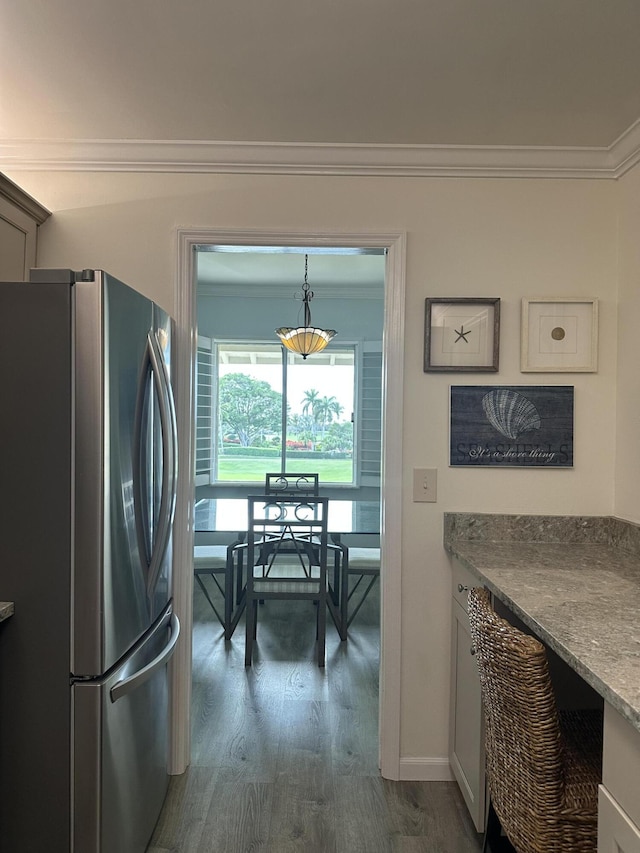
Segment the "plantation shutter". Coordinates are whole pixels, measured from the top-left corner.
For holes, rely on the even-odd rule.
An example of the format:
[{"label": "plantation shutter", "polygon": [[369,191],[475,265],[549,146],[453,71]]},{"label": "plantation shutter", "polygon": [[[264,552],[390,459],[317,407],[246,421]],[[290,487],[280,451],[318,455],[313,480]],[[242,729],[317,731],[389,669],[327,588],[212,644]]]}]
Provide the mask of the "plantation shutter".
[{"label": "plantation shutter", "polygon": [[380,485],[381,471],[382,404],[382,350],[380,342],[369,342],[364,345],[362,357],[361,394],[360,455],[360,480],[362,485]]},{"label": "plantation shutter", "polygon": [[199,335],[197,342],[196,375],[196,425],[195,448],[195,485],[208,485],[213,479],[213,382],[212,342],[209,338]]}]

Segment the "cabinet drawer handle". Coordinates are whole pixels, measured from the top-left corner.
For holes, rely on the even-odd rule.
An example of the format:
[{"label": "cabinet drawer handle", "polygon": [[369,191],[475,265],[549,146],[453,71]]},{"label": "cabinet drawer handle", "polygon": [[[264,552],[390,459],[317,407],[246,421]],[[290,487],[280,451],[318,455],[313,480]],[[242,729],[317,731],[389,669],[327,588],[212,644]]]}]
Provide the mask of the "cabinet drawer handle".
[{"label": "cabinet drawer handle", "polygon": [[469,590],[469,587],[466,586],[461,583],[458,583],[457,588],[459,593],[465,592]]}]

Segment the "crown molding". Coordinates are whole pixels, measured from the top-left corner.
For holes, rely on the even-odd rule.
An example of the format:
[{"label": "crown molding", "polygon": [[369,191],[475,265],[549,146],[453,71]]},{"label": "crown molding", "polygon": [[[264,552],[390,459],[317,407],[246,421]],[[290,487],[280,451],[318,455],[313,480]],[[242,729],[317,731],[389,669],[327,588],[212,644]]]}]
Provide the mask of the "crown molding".
[{"label": "crown molding", "polygon": [[38,225],[41,224],[51,215],[49,211],[4,175],[0,174],[0,198],[5,199],[18,208],[34,220]]},{"label": "crown molding", "polygon": [[345,144],[238,142],[147,140],[0,140],[0,169],[8,171],[77,171],[199,173],[387,176],[396,177],[435,177],[588,178],[617,179],[640,161],[640,119],[608,147],[543,147]]},{"label": "crown molding", "polygon": [[610,156],[614,173],[614,177],[618,178],[627,172],[640,161],[640,117],[636,122],[629,127],[609,148]]}]

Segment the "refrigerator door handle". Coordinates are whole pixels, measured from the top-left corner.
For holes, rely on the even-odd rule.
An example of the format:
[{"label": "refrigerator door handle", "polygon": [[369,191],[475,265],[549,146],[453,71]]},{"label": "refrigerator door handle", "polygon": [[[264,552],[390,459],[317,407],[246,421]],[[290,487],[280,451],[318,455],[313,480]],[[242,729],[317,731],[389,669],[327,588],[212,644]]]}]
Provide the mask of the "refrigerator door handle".
[{"label": "refrigerator door handle", "polygon": [[147,593],[149,597],[153,594],[162,563],[164,559],[169,542],[175,509],[177,470],[177,431],[175,409],[166,363],[155,332],[148,334],[148,349],[152,373],[156,385],[161,422],[163,459],[161,496],[158,527],[153,546],[147,581]]},{"label": "refrigerator door handle", "polygon": [[151,364],[149,335],[145,347],[136,394],[135,417],[133,440],[133,478],[135,523],[141,560],[146,564],[147,576],[152,553],[152,510],[145,498],[148,483],[143,467],[143,448],[145,428],[144,413],[147,390],[149,388]]},{"label": "refrigerator door handle", "polygon": [[141,669],[132,675],[118,681],[111,689],[109,693],[112,703],[135,690],[150,678],[160,668],[167,662],[172,655],[180,634],[180,623],[176,614],[168,614],[158,626],[156,630],[160,630],[166,626],[166,622],[170,620],[171,635],[168,643],[156,657]]},{"label": "refrigerator door handle", "polygon": [[[147,568],[146,588],[148,597],[152,596],[167,548],[175,509],[175,497],[177,473],[177,432],[174,402],[165,361],[154,331],[148,332],[146,346],[137,395],[134,435],[134,502],[138,540],[142,559],[146,560]],[[157,529],[152,533],[151,509],[144,498],[145,487],[142,460],[144,433],[143,413],[146,389],[149,381],[153,382],[156,392],[161,427],[163,464],[159,516]]]}]

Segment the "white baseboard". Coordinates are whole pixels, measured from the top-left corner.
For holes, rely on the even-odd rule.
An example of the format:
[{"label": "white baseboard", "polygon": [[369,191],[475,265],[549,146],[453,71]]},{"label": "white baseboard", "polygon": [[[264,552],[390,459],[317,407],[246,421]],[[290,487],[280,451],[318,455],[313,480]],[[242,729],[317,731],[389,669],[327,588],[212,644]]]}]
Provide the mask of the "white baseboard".
[{"label": "white baseboard", "polygon": [[400,780],[407,781],[429,781],[433,782],[442,781],[455,781],[450,766],[449,759],[445,757],[433,758],[401,757],[400,762]]}]

